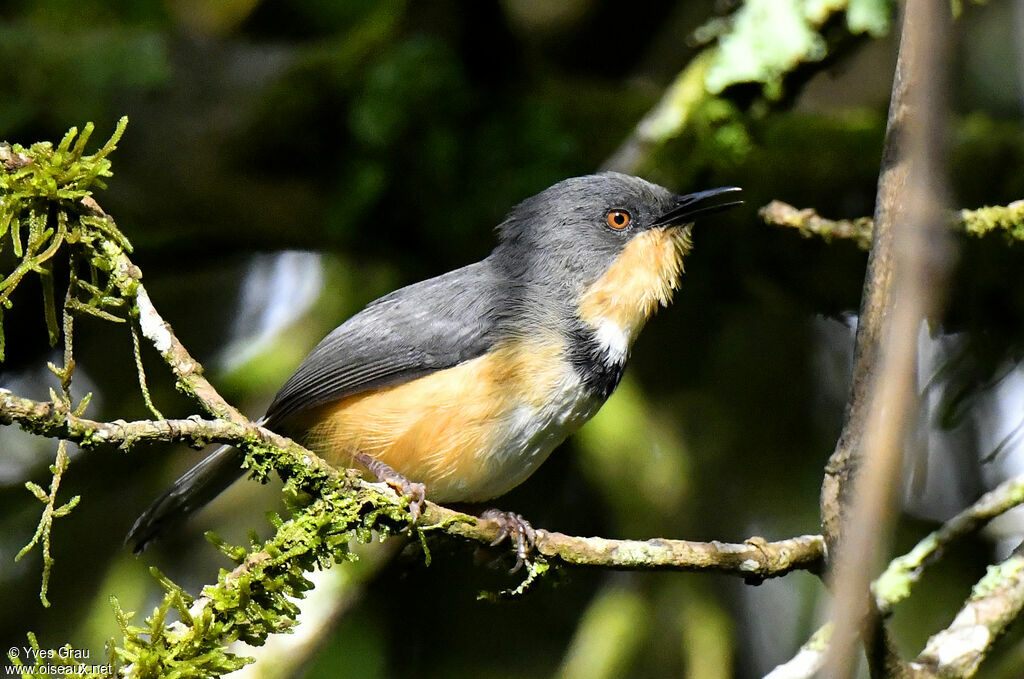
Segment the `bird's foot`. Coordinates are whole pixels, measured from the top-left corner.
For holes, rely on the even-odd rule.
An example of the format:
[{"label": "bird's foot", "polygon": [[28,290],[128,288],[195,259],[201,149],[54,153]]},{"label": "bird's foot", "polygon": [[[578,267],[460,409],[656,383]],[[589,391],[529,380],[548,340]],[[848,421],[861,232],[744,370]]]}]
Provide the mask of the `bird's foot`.
[{"label": "bird's foot", "polygon": [[507,539],[514,545],[517,561],[511,572],[515,572],[519,570],[529,556],[535,545],[536,537],[536,531],[526,519],[519,514],[495,509],[488,509],[481,514],[480,518],[496,522],[500,529],[498,536],[492,541],[491,546],[495,546]]},{"label": "bird's foot", "polygon": [[409,500],[408,506],[413,523],[420,517],[425,499],[425,484],[416,482],[412,482],[389,465],[364,453],[357,453],[354,457],[355,461],[362,465],[380,481],[384,483]]}]

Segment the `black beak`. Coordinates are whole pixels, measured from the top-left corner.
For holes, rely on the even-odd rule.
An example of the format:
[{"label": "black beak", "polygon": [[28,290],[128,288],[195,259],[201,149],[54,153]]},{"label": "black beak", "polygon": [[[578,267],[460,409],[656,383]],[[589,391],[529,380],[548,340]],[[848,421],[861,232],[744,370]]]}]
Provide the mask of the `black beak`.
[{"label": "black beak", "polygon": [[727,202],[711,202],[711,200],[725,194],[733,194],[743,190],[738,187],[721,187],[695,193],[677,196],[675,206],[656,220],[651,226],[656,227],[694,222],[696,218],[701,217],[743,204],[743,200],[734,200]]}]

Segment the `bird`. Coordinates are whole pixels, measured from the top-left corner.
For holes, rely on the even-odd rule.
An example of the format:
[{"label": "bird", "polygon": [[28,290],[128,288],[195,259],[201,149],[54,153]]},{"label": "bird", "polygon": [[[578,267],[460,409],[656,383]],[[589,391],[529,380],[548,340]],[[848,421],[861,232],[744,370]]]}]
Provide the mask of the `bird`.
[{"label": "bird", "polygon": [[[515,206],[497,228],[498,244],[485,259],[394,291],[374,301],[330,332],[306,357],[276,395],[259,424],[293,438],[337,467],[361,468],[411,496],[415,508],[426,498],[439,503],[481,503],[498,497],[525,481],[556,448],[595,414],[619,384],[636,337],[654,312],[670,302],[683,274],[683,259],[691,250],[691,229],[695,219],[742,204],[732,186],[680,195],[641,178],[611,171],[562,180]],[[136,552],[207,503],[244,474],[242,451],[224,445],[185,473],[138,518],[126,538]],[[535,537],[531,525],[518,514],[490,510],[484,515],[499,521],[502,535],[514,541],[521,562]]]}]

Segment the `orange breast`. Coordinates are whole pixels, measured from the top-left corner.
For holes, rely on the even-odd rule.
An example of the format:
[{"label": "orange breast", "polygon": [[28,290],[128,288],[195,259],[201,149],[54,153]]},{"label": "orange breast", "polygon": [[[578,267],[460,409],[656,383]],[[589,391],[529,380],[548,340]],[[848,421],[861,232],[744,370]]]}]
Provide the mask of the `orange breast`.
[{"label": "orange breast", "polygon": [[305,444],[339,466],[353,466],[352,456],[360,451],[386,463],[411,480],[426,484],[428,497],[438,501],[481,501],[497,496],[524,480],[554,448],[593,411],[580,418],[576,406],[583,396],[571,368],[562,364],[563,342],[555,335],[507,342],[484,356],[403,384],[354,395],[315,410],[306,419]]}]

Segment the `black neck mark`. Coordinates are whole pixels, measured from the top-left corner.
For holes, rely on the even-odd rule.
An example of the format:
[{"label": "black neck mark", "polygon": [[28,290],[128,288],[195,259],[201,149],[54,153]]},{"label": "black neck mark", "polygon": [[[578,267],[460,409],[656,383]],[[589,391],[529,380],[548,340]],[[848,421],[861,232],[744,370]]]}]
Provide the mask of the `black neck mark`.
[{"label": "black neck mark", "polygon": [[613,359],[597,339],[595,331],[581,321],[576,321],[567,332],[567,358],[587,390],[603,399],[607,399],[619,384],[625,368],[626,357],[617,360]]}]

